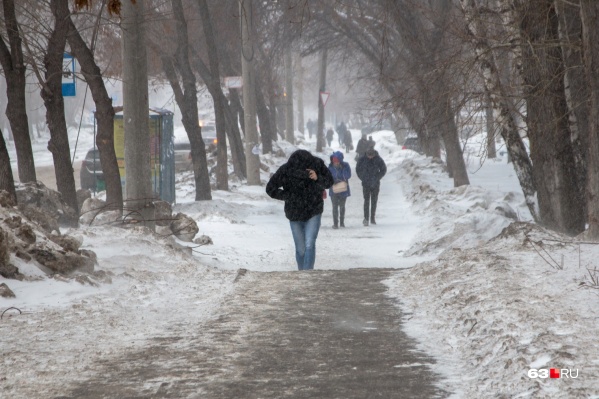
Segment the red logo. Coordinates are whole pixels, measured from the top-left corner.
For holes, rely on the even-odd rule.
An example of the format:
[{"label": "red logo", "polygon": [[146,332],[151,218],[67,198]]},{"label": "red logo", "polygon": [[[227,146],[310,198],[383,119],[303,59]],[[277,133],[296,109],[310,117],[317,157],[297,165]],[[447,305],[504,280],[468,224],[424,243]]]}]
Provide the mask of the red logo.
[{"label": "red logo", "polygon": [[560,377],[560,369],[551,368],[550,371],[550,378],[555,379],[559,379]]}]

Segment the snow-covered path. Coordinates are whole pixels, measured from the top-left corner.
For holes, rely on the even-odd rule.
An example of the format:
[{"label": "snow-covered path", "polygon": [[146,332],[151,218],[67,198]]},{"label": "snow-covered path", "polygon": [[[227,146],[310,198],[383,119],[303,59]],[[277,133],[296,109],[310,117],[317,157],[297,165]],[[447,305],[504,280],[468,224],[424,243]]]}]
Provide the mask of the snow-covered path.
[{"label": "snow-covered path", "polygon": [[[599,357],[596,342],[597,319],[597,290],[599,247],[543,230],[532,223],[511,223],[530,220],[513,168],[502,159],[487,160],[481,169],[480,145],[471,141],[466,148],[471,185],[455,188],[439,163],[400,149],[390,131],[373,134],[389,170],[382,182],[376,226],[362,227],[362,198],[359,180],[354,176],[350,182],[353,194],[347,201],[346,229],[333,230],[330,200],[326,202],[317,248],[316,270],[324,274],[344,273],[343,269],[394,268],[385,293],[400,307],[406,332],[419,343],[416,347],[436,359],[431,371],[441,375],[442,389],[453,393],[452,398],[491,397],[554,398],[577,397],[599,399]],[[80,237],[85,247],[98,253],[98,270],[108,278],[93,286],[58,277],[49,277],[33,264],[14,257],[10,260],[29,278],[23,281],[3,279],[18,297],[0,300],[1,310],[14,306],[24,312],[7,311],[0,325],[0,397],[25,398],[52,397],[68,391],[77,383],[95,379],[95,361],[110,362],[128,353],[140,353],[157,338],[176,341],[178,336],[194,336],[199,326],[216,321],[226,309],[222,304],[237,297],[239,284],[234,283],[239,268],[250,269],[253,276],[283,275],[298,278],[310,277],[310,273],[297,273],[290,227],[283,213],[283,203],[266,197],[263,186],[249,187],[233,181],[228,192],[213,191],[213,201],[194,202],[189,179],[179,175],[177,212],[185,212],[198,222],[201,233],[211,237],[215,245],[196,247],[192,256],[171,248],[168,240],[140,229],[93,227],[68,232]],[[552,367],[578,371],[578,378],[553,379],[530,378],[528,371]],[[286,158],[267,155],[260,158],[271,170],[262,174],[263,183]],[[280,141],[287,155],[297,148]],[[557,262],[552,263],[539,255],[542,250]],[[263,294],[267,300],[270,286],[265,285]],[[352,152],[347,158],[355,171]],[[203,341],[208,354],[210,339]]]},{"label": "snow-covered path", "polygon": [[386,287],[382,282],[397,271],[393,269],[354,269],[348,270],[301,272],[244,272],[237,277],[235,293],[224,302],[219,310],[219,317],[202,324],[180,323],[149,339],[143,347],[128,349],[117,356],[99,357],[84,375],[73,378],[68,388],[61,391],[63,399],[90,398],[146,398],[233,399],[285,398],[294,399],[329,398],[361,399],[373,397],[445,398],[449,396],[439,375],[430,371],[434,360],[415,347],[415,339],[407,336],[402,330],[401,315],[393,300],[386,296]]},{"label": "snow-covered path", "polygon": [[[393,163],[382,181],[377,210],[377,225],[363,227],[363,200],[361,184],[355,172],[354,152],[346,157],[352,168],[352,177],[350,181],[351,194],[346,203],[346,228],[333,230],[331,198],[326,199],[320,232],[317,241],[316,269],[345,269],[358,267],[369,268],[381,267],[396,268],[412,267],[419,262],[432,259],[432,256],[403,257],[402,253],[411,246],[415,233],[425,222],[426,217],[414,214],[399,182],[402,172]],[[261,201],[260,212],[243,211],[230,203],[237,195],[229,193],[215,192],[219,199],[205,205],[199,214],[195,204],[181,205],[177,208],[200,220],[200,234],[204,231],[214,239],[214,246],[207,248],[206,252],[215,255],[202,258],[207,264],[226,269],[243,268],[260,271],[291,271],[297,269],[294,254],[294,246],[288,220],[284,216],[283,202],[270,199],[264,194],[264,187],[245,187],[239,188],[246,196]],[[222,228],[223,221],[228,219],[231,224],[226,230]]]}]

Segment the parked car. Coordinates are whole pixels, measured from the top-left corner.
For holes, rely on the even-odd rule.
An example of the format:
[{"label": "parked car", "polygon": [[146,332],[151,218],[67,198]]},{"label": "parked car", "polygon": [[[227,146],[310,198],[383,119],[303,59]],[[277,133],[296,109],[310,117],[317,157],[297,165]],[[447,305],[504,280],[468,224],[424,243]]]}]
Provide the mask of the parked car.
[{"label": "parked car", "polygon": [[402,148],[403,150],[408,149],[416,152],[420,154],[424,154],[423,153],[418,137],[407,137],[404,142]]},{"label": "parked car", "polygon": [[82,162],[80,173],[80,185],[82,189],[89,189],[93,191],[103,191],[105,188],[105,183],[102,168],[100,162],[99,150],[97,149],[90,149]]},{"label": "parked car", "polygon": [[201,127],[201,134],[207,150],[210,150],[216,147],[217,142],[216,129],[215,125],[206,125]]},{"label": "parked car", "polygon": [[191,144],[187,141],[181,141],[179,142],[175,142],[174,145],[175,171],[179,171],[186,170],[190,170],[192,166],[191,153]]}]

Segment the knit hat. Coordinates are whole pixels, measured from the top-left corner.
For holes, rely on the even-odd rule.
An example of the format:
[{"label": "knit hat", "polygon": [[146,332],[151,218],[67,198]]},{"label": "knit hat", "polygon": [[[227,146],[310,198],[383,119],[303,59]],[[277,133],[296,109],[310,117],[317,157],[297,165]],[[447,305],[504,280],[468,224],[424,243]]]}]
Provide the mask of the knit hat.
[{"label": "knit hat", "polygon": [[366,155],[368,156],[372,156],[376,155],[376,150],[372,147],[371,147],[366,151]]}]

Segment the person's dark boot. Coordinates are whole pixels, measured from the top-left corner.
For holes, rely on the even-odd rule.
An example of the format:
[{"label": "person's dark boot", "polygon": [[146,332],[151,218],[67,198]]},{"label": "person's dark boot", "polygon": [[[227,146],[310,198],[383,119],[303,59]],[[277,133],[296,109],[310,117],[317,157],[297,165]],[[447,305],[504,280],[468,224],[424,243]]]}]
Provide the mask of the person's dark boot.
[{"label": "person's dark boot", "polygon": [[369,224],[368,219],[365,218],[363,221],[363,225],[366,226],[370,225]]},{"label": "person's dark boot", "polygon": [[342,221],[344,220],[340,221],[340,227],[345,228],[344,221]]},{"label": "person's dark boot", "polygon": [[375,217],[373,215],[370,220],[370,224],[375,225],[376,225]]},{"label": "person's dark boot", "polygon": [[339,228],[337,224],[335,224],[331,227],[334,229],[338,229]]}]

